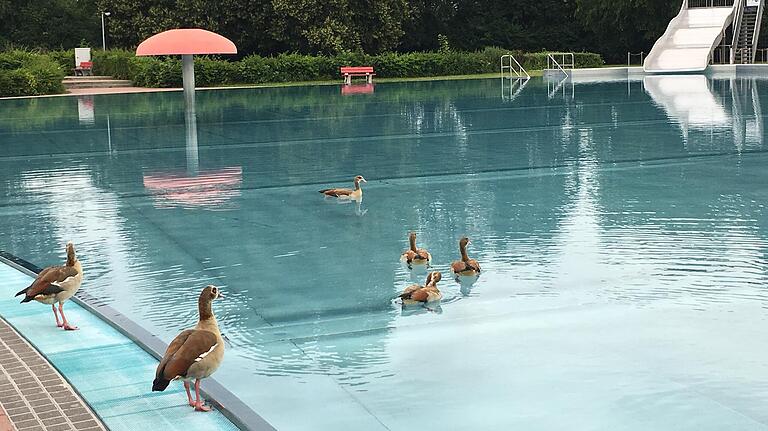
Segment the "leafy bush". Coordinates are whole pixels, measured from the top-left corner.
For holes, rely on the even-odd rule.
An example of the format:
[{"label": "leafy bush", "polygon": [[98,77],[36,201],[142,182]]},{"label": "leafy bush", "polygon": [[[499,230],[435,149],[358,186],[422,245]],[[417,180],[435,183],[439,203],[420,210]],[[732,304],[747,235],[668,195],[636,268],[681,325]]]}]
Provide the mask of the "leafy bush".
[{"label": "leafy bush", "polygon": [[[476,52],[447,51],[438,52],[388,53],[373,56],[360,53],[344,53],[333,56],[311,56],[292,53],[269,57],[252,55],[235,62],[206,57],[196,57],[195,62],[196,85],[209,86],[232,84],[257,84],[275,82],[289,82],[339,79],[339,68],[343,66],[370,65],[374,67],[377,76],[385,78],[441,76],[498,72],[500,55],[511,53],[529,70],[544,69],[547,63],[547,52],[527,53],[492,47]],[[149,87],[177,87],[182,85],[181,63],[178,57],[158,58],[138,58],[132,52],[115,50],[104,52],[95,50],[94,63],[95,72],[133,81],[135,85]],[[604,63],[598,54],[588,53],[575,53],[576,67],[599,67]]]},{"label": "leafy bush", "polygon": [[72,70],[74,67],[74,50],[57,50],[55,51],[48,51],[46,54],[61,67],[65,74],[71,74]]},{"label": "leafy bush", "polygon": [[64,92],[62,81],[64,73],[59,64],[48,55],[27,51],[16,50],[0,53],[0,96],[22,96],[52,94]]}]

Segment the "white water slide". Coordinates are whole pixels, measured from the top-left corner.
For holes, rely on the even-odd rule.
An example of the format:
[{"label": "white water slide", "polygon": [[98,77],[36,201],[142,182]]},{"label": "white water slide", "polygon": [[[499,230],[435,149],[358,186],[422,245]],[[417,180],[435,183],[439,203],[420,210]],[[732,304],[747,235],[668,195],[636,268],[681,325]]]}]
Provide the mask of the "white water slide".
[{"label": "white water slide", "polygon": [[[644,62],[644,71],[652,73],[692,72],[705,70],[709,62],[710,55],[714,47],[721,43],[725,30],[732,22],[734,18],[734,12],[739,1],[731,2],[735,5],[721,6],[717,5],[732,3],[724,0],[691,0],[691,6],[688,0],[684,0],[679,14],[671,20],[664,34],[657,40],[648,56]],[[712,5],[714,7],[690,7],[699,2],[704,6]]]}]

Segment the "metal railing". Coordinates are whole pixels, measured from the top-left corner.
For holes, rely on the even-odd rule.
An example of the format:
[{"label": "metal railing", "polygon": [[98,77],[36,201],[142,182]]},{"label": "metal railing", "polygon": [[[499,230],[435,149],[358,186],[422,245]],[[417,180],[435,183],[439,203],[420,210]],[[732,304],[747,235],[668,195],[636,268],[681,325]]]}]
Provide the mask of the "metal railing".
[{"label": "metal railing", "polygon": [[740,57],[740,63],[735,63],[738,64],[751,64],[753,59],[752,48],[750,47],[743,47],[745,48],[740,48],[735,50],[735,52],[741,54]]},{"label": "metal railing", "polygon": [[639,56],[640,61],[640,65],[643,65],[645,54],[644,52],[636,53],[627,52],[627,66],[631,66],[631,59]]},{"label": "metal railing", "polygon": [[765,4],[765,0],[761,0],[758,4],[758,8],[757,13],[752,41],[752,55],[751,62],[754,64],[756,53],[757,55],[760,30]]},{"label": "metal railing", "polygon": [[[548,94],[548,99],[553,99],[557,95],[558,91],[562,89],[562,96],[564,100],[567,99],[567,93],[565,84],[568,80],[568,76],[565,76],[562,80],[558,81],[547,80]],[[571,79],[571,98],[573,99],[575,91],[575,85]]]},{"label": "metal railing", "polygon": [[[573,53],[548,53],[547,58],[547,69],[559,69],[567,78],[569,75],[564,68],[570,68],[571,70],[575,68],[575,58]],[[560,61],[556,60],[560,58]]]},{"label": "metal railing", "polygon": [[529,78],[525,78],[521,77],[518,79],[511,79],[514,78],[510,76],[508,88],[506,85],[507,77],[502,76],[501,80],[501,84],[502,100],[512,102],[518,97],[530,80]]},{"label": "metal railing", "polygon": [[724,7],[733,7],[734,3],[734,0],[687,0],[687,8],[701,8]]},{"label": "metal railing", "polygon": [[[733,33],[732,37],[731,46],[736,48],[738,45],[741,23],[743,18],[744,6],[744,0],[738,0],[736,7],[733,14],[734,18],[732,25]],[[730,54],[730,64],[733,64],[735,62],[735,58],[736,52],[732,50]],[[725,39],[725,35],[723,35],[723,39]]]},{"label": "metal railing", "polygon": [[712,51],[710,59],[712,64],[732,64],[732,58],[731,45],[718,45]]},{"label": "metal railing", "polygon": [[[509,73],[510,78],[513,72],[518,78],[530,79],[530,75],[528,73],[516,59],[513,55],[509,54],[505,54],[507,55],[502,55],[500,60],[501,66],[501,73],[503,78],[506,69]],[[505,59],[507,61],[505,64]]]},{"label": "metal railing", "polygon": [[755,61],[763,63],[768,62],[768,48],[761,48],[756,50],[755,55],[756,53],[756,57]]}]

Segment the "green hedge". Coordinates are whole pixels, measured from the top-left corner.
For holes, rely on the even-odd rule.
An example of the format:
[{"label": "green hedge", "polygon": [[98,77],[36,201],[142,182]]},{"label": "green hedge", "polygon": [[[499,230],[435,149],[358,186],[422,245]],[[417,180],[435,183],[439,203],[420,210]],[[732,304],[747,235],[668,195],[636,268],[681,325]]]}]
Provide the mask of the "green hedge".
[{"label": "green hedge", "polygon": [[[373,56],[362,54],[343,54],[331,57],[311,56],[295,54],[282,54],[274,57],[248,56],[236,62],[203,57],[195,58],[196,85],[201,86],[326,80],[339,79],[339,67],[347,65],[373,65],[378,77],[420,77],[488,73],[498,72],[500,55],[512,52],[525,68],[531,70],[546,68],[547,52],[525,53],[495,48],[488,48],[477,52],[420,52],[400,54],[392,53]],[[149,87],[181,87],[181,61],[177,58],[139,58],[129,51],[95,51],[94,60],[95,73],[133,80],[135,85]],[[575,53],[576,67],[598,67],[603,64],[602,57],[593,53]]]},{"label": "green hedge", "polygon": [[49,55],[27,51],[13,50],[15,51],[0,52],[0,97],[41,95],[48,94],[55,94],[64,92],[62,81],[65,74],[58,62]]},{"label": "green hedge", "polygon": [[[347,53],[329,57],[294,54],[283,54],[271,57],[248,56],[239,61],[230,61],[209,57],[196,57],[195,62],[196,85],[201,86],[213,86],[233,84],[259,84],[266,83],[329,80],[339,79],[339,67],[354,65],[373,65],[378,77],[387,78],[440,76],[491,73],[499,71],[499,60],[502,54],[513,53],[526,69],[535,70],[546,68],[547,52],[527,53],[494,47],[475,52],[434,52],[390,53],[373,56],[359,53]],[[130,79],[136,86],[149,87],[178,87],[182,85],[181,64],[179,57],[158,58],[154,57],[136,57],[134,51],[116,50],[105,51],[93,50],[94,74],[112,76],[119,79]],[[576,67],[600,67],[603,63],[602,57],[593,53],[575,53]],[[58,53],[54,56],[70,62],[74,53],[65,54]]]}]

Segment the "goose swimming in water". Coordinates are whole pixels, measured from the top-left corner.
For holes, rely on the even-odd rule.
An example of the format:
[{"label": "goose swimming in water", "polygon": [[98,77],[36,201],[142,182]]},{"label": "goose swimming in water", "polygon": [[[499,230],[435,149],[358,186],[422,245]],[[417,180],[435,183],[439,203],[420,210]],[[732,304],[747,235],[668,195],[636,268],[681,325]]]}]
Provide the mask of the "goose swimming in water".
[{"label": "goose swimming in water", "polygon": [[431,254],[425,249],[416,247],[416,233],[412,231],[409,235],[409,240],[410,248],[401,254],[401,261],[407,263],[409,267],[413,264],[420,265],[429,264],[432,259]]},{"label": "goose swimming in water", "polygon": [[471,276],[478,275],[480,272],[480,264],[475,260],[469,258],[467,253],[466,248],[470,241],[467,237],[460,238],[459,247],[462,260],[454,261],[451,266],[453,271],[456,275]]},{"label": "goose swimming in water", "polygon": [[327,197],[335,197],[339,199],[358,200],[362,199],[362,189],[360,185],[361,182],[367,182],[363,176],[359,175],[354,178],[354,189],[338,188],[333,188],[320,190],[319,193],[323,194]]},{"label": "goose swimming in water", "polygon": [[442,294],[436,285],[441,279],[441,273],[436,271],[428,274],[426,281],[424,286],[416,284],[407,287],[399,297],[401,299],[403,306],[421,303],[425,303],[438,301],[442,299]]}]

